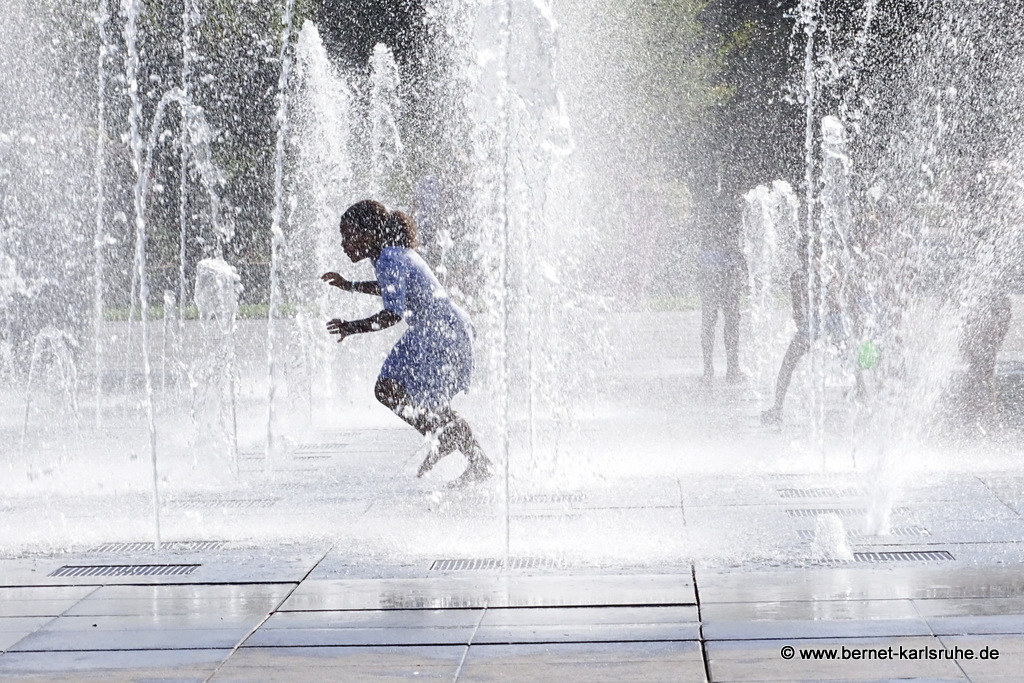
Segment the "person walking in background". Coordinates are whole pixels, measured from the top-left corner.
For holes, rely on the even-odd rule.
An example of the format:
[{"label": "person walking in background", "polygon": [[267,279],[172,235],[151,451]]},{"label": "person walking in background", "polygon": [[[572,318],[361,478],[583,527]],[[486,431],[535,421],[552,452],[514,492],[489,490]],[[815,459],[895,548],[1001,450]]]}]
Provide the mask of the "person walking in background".
[{"label": "person walking in background", "polygon": [[718,314],[720,310],[723,318],[723,338],[726,354],[726,380],[730,383],[739,383],[745,378],[739,366],[739,344],[740,302],[747,275],[746,262],[736,240],[729,237],[721,238],[719,244],[712,243],[709,236],[709,242],[697,253],[697,269],[698,289],[701,301],[701,342],[703,361],[703,382],[710,383],[714,376],[713,355]]},{"label": "person walking in background", "polygon": [[781,364],[776,382],[775,399],[771,408],[761,413],[762,424],[781,424],[783,406],[797,363],[809,351],[811,343],[822,335],[837,345],[842,345],[846,338],[838,280],[831,280],[825,287],[822,317],[817,310],[808,310],[813,276],[816,291],[821,286],[822,268],[820,247],[815,240],[815,253],[809,260],[813,262],[813,269],[808,261],[808,238],[804,235],[798,246],[799,265],[790,278],[793,320],[796,326],[796,330],[788,346]]},{"label": "person walking in background", "polygon": [[453,395],[468,389],[473,369],[472,326],[467,313],[451,300],[426,263],[415,251],[417,244],[415,223],[402,212],[389,210],[377,201],[363,200],[344,211],[340,224],[343,251],[354,264],[369,257],[377,275],[377,281],[353,282],[333,271],[320,276],[327,283],[343,290],[383,297],[383,310],[369,318],[353,321],[334,319],[327,323],[327,332],[338,336],[339,343],[350,335],[385,329],[404,319],[408,328],[386,358],[375,386],[375,397],[404,421],[434,441],[434,445],[420,467],[417,476],[422,477],[442,458],[458,449],[468,459],[467,469],[449,486],[460,486],[484,480],[491,476],[492,466],[466,421],[450,408]]},{"label": "person walking in background", "polygon": [[998,410],[997,391],[995,373],[997,358],[1009,329],[1012,316],[1011,300],[1005,292],[998,290],[982,297],[977,304],[969,310],[960,334],[959,348],[967,367],[963,380],[961,416],[965,423],[982,425],[996,416]]}]

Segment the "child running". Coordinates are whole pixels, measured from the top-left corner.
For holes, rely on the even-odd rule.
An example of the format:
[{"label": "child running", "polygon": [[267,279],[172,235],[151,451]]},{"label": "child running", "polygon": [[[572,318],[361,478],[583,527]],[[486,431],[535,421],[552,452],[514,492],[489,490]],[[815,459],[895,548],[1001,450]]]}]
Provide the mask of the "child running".
[{"label": "child running", "polygon": [[343,251],[353,264],[369,257],[376,271],[377,281],[352,282],[335,272],[324,273],[321,280],[343,290],[382,297],[384,310],[365,319],[352,321],[334,319],[327,323],[328,332],[339,336],[339,343],[349,335],[382,330],[404,319],[409,327],[385,359],[375,386],[375,396],[384,405],[422,434],[433,439],[435,445],[420,466],[417,476],[422,478],[441,458],[458,449],[468,460],[467,469],[448,486],[459,487],[484,480],[491,476],[491,462],[485,455],[466,421],[450,408],[453,395],[468,389],[474,365],[472,343],[473,331],[468,315],[449,298],[427,264],[414,250],[417,245],[415,224],[401,211],[390,211],[379,202],[364,199],[344,211],[340,224]]}]

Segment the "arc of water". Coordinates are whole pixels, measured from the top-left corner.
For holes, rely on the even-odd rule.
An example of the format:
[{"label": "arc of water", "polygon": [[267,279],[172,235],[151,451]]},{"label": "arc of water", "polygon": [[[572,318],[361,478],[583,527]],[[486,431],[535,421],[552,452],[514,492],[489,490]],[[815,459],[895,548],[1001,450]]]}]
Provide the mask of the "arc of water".
[{"label": "arc of water", "polygon": [[75,429],[80,428],[79,409],[77,398],[77,369],[73,360],[71,349],[78,346],[76,340],[66,333],[51,326],[42,329],[36,336],[33,341],[26,387],[26,399],[20,439],[20,450],[23,461],[25,456],[25,444],[29,425],[32,401],[32,391],[37,367],[44,355],[44,351],[48,350],[53,357],[61,377],[61,385],[68,403],[72,406]]}]

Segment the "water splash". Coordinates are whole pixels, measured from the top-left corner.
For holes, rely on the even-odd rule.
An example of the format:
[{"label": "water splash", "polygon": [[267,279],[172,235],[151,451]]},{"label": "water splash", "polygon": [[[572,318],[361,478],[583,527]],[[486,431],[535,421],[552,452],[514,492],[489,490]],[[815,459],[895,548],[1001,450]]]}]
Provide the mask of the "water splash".
[{"label": "water splash", "polygon": [[393,205],[398,196],[396,183],[401,183],[408,175],[405,159],[405,150],[400,131],[400,75],[393,53],[386,45],[380,43],[375,46],[370,59],[369,114],[369,196],[378,197],[387,205]]},{"label": "water splash", "polygon": [[755,393],[774,382],[776,340],[772,323],[778,301],[789,298],[789,276],[798,265],[796,251],[799,226],[799,201],[790,184],[781,180],[775,180],[771,187],[761,185],[744,194],[745,205],[742,218],[744,229],[744,251],[748,266],[748,278],[750,294],[750,339],[747,345],[750,351],[745,365],[752,368],[752,386]]},{"label": "water splash", "polygon": [[269,472],[274,452],[276,399],[277,379],[275,369],[275,342],[276,320],[279,314],[280,296],[280,276],[282,253],[286,243],[283,228],[284,188],[284,172],[286,145],[289,132],[289,82],[292,65],[292,38],[295,0],[286,0],[281,20],[282,26],[279,57],[280,69],[277,92],[278,107],[275,122],[277,130],[274,159],[274,202],[271,217],[271,243],[269,301],[267,323],[267,375],[268,381],[265,460],[264,467]]},{"label": "water splash", "polygon": [[157,550],[161,544],[159,475],[157,459],[156,430],[153,402],[152,372],[150,359],[149,316],[148,306],[149,292],[146,268],[146,248],[147,240],[145,210],[145,190],[148,179],[144,169],[144,143],[140,132],[142,109],[138,83],[140,60],[137,44],[138,36],[137,24],[141,8],[139,0],[123,0],[122,8],[125,15],[124,36],[126,47],[125,67],[130,103],[129,117],[130,127],[130,145],[133,168],[136,174],[133,196],[135,215],[135,269],[138,279],[142,342],[142,359],[145,387],[144,400],[153,486],[154,541]]}]

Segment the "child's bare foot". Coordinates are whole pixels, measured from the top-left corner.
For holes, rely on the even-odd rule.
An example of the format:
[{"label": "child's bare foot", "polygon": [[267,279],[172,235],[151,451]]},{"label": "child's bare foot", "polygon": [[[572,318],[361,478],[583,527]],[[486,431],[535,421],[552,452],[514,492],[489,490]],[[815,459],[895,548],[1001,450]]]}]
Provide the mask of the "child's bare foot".
[{"label": "child's bare foot", "polygon": [[481,451],[477,450],[470,458],[469,464],[464,472],[455,480],[447,484],[448,488],[456,489],[461,488],[474,483],[482,482],[492,476],[492,463]]},{"label": "child's bare foot", "polygon": [[416,477],[421,478],[431,470],[441,458],[442,456],[436,445],[428,451],[427,455],[419,467]]},{"label": "child's bare foot", "polygon": [[737,384],[742,383],[748,379],[746,374],[739,370],[727,370],[726,380],[728,384]]}]

